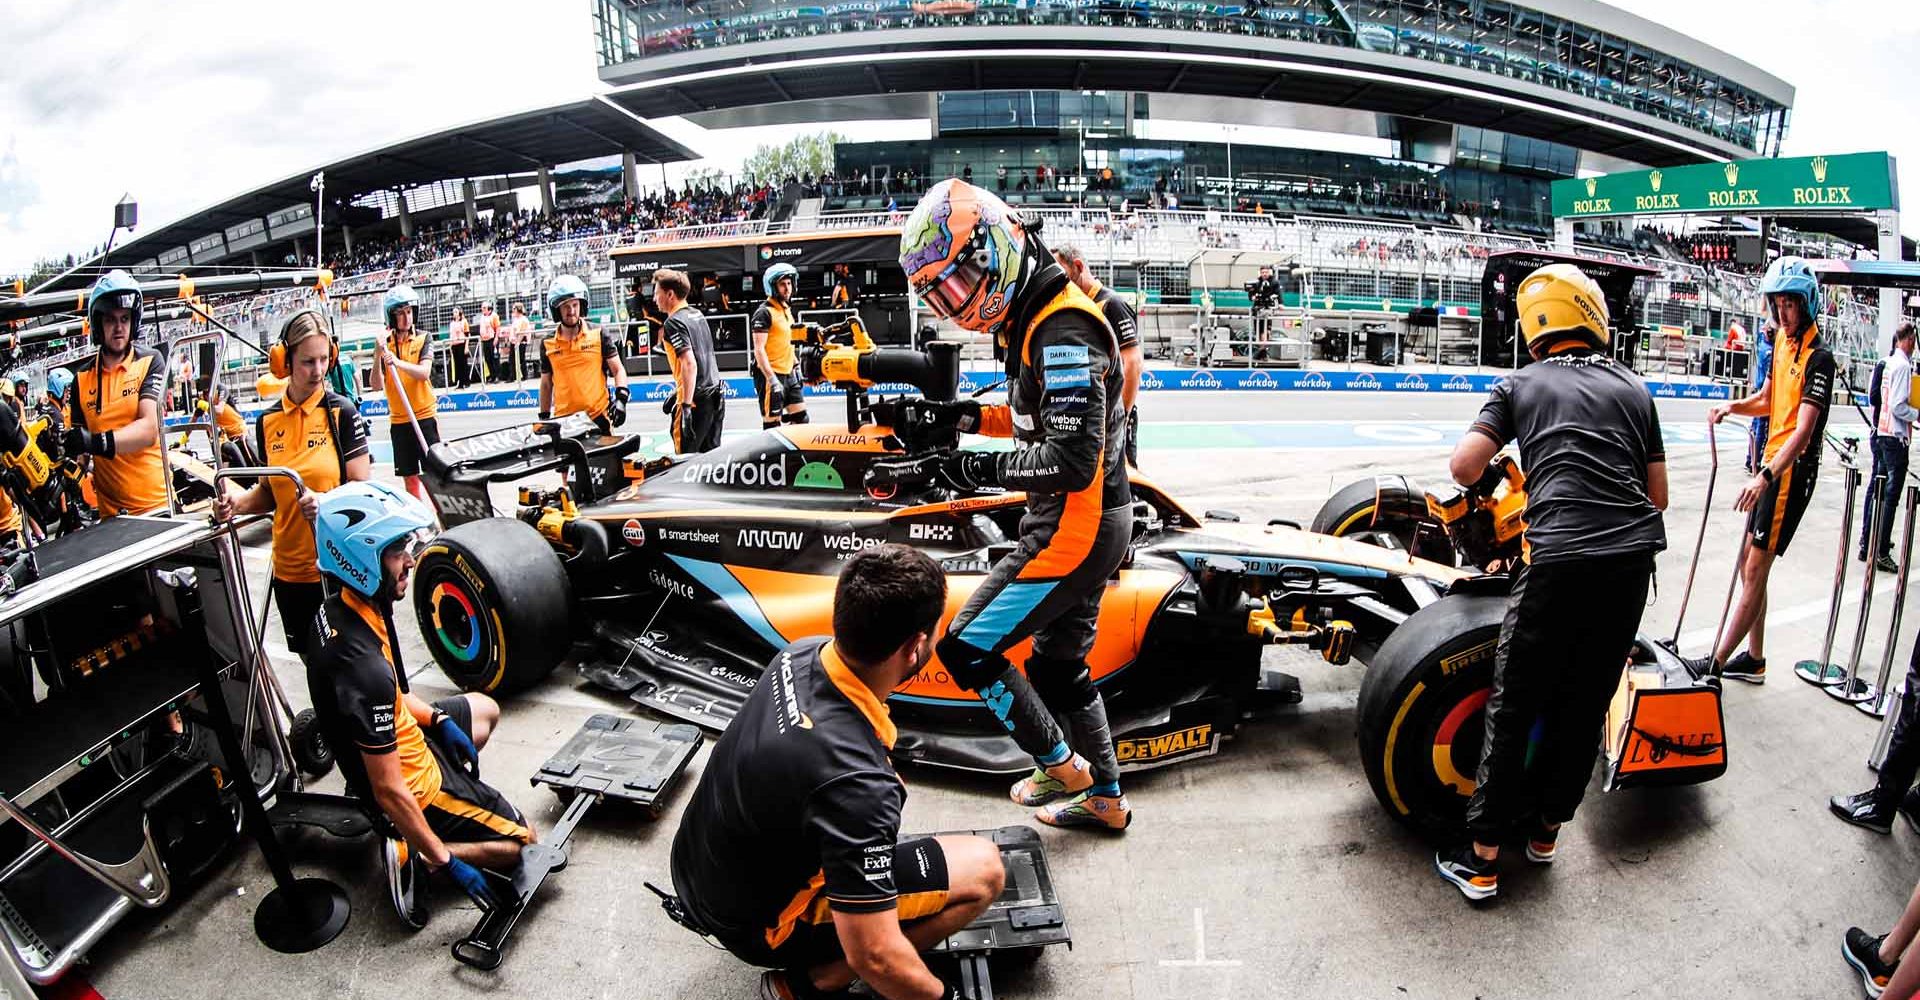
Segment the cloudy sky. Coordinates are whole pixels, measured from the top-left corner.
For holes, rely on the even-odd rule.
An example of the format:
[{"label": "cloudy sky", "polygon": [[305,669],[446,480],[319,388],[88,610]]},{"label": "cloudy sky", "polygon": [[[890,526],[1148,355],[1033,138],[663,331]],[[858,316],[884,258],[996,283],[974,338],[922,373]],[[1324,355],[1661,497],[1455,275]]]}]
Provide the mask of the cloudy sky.
[{"label": "cloudy sky", "polygon": [[[83,250],[104,240],[113,204],[126,192],[139,201],[144,230],[248,189],[381,144],[461,123],[576,99],[597,89],[589,0],[336,0],[320,6],[242,0],[13,0],[0,42],[0,274],[17,272],[41,257]],[[1899,158],[1907,191],[1920,194],[1920,15],[1909,0],[1616,0],[1620,6],[1729,51],[1789,81],[1799,89],[1786,152],[1800,155],[1887,148]],[[725,167],[735,166],[754,139],[734,136],[702,140],[697,129],[663,126]],[[1920,235],[1920,206],[1903,224],[1908,235]]]}]

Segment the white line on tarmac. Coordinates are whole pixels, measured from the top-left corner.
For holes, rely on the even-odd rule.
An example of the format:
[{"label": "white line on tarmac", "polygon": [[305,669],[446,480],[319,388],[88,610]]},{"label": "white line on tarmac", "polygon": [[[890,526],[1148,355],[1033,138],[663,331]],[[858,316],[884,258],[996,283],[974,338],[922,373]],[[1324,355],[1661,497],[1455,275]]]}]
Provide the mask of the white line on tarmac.
[{"label": "white line on tarmac", "polygon": [[1160,960],[1158,964],[1163,967],[1206,967],[1219,968],[1240,966],[1242,962],[1235,960],[1210,960],[1206,957],[1203,912],[1201,908],[1195,906],[1194,911],[1195,955],[1194,959]]}]

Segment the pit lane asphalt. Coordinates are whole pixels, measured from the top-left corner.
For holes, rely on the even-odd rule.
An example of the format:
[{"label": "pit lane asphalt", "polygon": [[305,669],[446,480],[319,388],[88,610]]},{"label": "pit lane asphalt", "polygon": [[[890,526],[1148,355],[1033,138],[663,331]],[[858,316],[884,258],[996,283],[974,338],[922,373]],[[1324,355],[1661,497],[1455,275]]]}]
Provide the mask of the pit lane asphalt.
[{"label": "pit lane asphalt", "polygon": [[[1889,928],[1920,872],[1920,838],[1904,828],[1883,839],[1831,818],[1825,798],[1872,784],[1864,763],[1879,723],[1791,677],[1792,662],[1819,653],[1844,493],[1831,451],[1809,514],[1773,577],[1768,650],[1774,676],[1761,688],[1730,682],[1724,704],[1731,749],[1728,775],[1703,787],[1599,793],[1597,779],[1550,869],[1508,856],[1501,899],[1476,911],[1432,873],[1430,850],[1387,819],[1362,776],[1354,741],[1354,701],[1362,671],[1275,649],[1269,662],[1302,676],[1304,703],[1249,722],[1217,757],[1129,777],[1136,822],[1121,838],[1042,829],[1076,944],[996,975],[997,993],[1010,997],[1499,997],[1855,996],[1859,984],[1837,955],[1844,927]],[[755,973],[666,921],[642,880],[667,885],[669,844],[704,751],[659,821],[603,806],[575,834],[570,869],[551,880],[494,975],[457,966],[446,949],[473,925],[473,909],[451,889],[439,890],[430,927],[408,936],[392,916],[371,846],[303,840],[296,869],[327,874],[348,888],[356,912],[346,932],[323,951],[297,957],[271,953],[253,938],[251,915],[270,882],[256,852],[242,851],[162,914],[135,914],[96,948],[86,974],[106,997],[307,996],[751,997]],[[1311,518],[1328,492],[1356,478],[1393,471],[1441,481],[1449,442],[1477,411],[1478,398],[1410,395],[1160,392],[1143,396],[1143,470],[1194,509],[1231,508],[1247,519]],[[523,780],[593,712],[626,712],[563,666],[540,688],[507,701],[503,724],[484,754],[486,776],[544,828],[560,815],[557,799]],[[1673,491],[1657,597],[1642,627],[1656,637],[1671,633],[1708,481],[1702,402],[1662,400]],[[1027,820],[1004,796],[1004,784],[909,768],[906,832],[993,827]],[[1690,655],[1706,648],[1739,544],[1739,440],[1729,435],[1684,643]],[[404,612],[402,649],[417,692],[431,699],[451,691]],[[1882,574],[1866,645],[1872,674],[1886,633],[1893,585]],[[1861,574],[1851,563],[1835,659],[1847,659]],[[1286,447],[1248,446],[1232,426],[1291,426]],[[447,437],[512,422],[506,413],[442,417]],[[278,671],[296,703],[307,702],[298,661],[278,654]],[[1895,654],[1896,684],[1919,619],[1909,618]],[[641,406],[630,429],[659,430],[660,416]],[[752,409],[734,402],[728,426],[753,427]],[[264,581],[266,550],[256,545],[249,563]],[[1400,428],[1357,441],[1354,427]],[[1834,427],[1859,426],[1852,412],[1835,412]],[[838,406],[818,400],[815,419],[837,415]],[[1208,438],[1177,426],[1224,428]]]}]

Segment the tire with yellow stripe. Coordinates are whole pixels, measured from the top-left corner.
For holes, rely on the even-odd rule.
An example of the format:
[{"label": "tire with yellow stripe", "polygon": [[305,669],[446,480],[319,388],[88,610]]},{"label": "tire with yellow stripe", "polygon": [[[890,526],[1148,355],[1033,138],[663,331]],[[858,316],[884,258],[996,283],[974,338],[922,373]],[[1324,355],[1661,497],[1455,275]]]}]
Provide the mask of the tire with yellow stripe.
[{"label": "tire with yellow stripe", "polygon": [[492,518],[458,525],[441,533],[420,557],[411,587],[421,631],[440,668],[462,689],[498,695],[525,689],[546,677],[564,656],[570,645],[571,584],[558,555],[534,527],[514,519]]},{"label": "tire with yellow stripe", "polygon": [[1393,631],[1372,659],[1359,691],[1356,728],[1363,767],[1376,797],[1395,819],[1435,841],[1449,841],[1461,832],[1465,809],[1472,794],[1484,738],[1484,709],[1491,686],[1496,645],[1507,602],[1503,596],[1452,595],[1419,610]]},{"label": "tire with yellow stripe", "polygon": [[1403,549],[1414,548],[1417,556],[1447,565],[1457,565],[1457,557],[1443,526],[1428,514],[1424,489],[1406,476],[1384,475],[1355,481],[1337,491],[1324,503],[1310,525],[1313,532],[1341,537],[1357,537],[1371,541],[1383,541],[1382,536],[1390,536]]}]

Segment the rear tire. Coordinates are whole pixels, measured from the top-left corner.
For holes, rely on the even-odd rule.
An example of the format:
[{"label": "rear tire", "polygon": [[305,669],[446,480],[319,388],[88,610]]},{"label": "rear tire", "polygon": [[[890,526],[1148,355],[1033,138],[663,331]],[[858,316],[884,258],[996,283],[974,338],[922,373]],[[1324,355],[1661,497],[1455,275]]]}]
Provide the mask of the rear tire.
[{"label": "rear tire", "polygon": [[1491,690],[1496,646],[1507,603],[1503,597],[1453,595],[1422,608],[1391,633],[1371,662],[1358,694],[1357,733],[1362,764],[1374,794],[1392,817],[1436,843],[1451,841],[1461,835],[1465,809],[1473,792],[1484,735],[1484,707]]},{"label": "rear tire", "polygon": [[1443,526],[1428,514],[1424,492],[1405,476],[1383,475],[1355,481],[1338,490],[1324,503],[1312,522],[1312,532],[1340,537],[1362,536],[1372,532],[1391,535],[1403,549],[1413,549],[1416,556],[1450,566],[1456,565],[1458,560]]},{"label": "rear tire", "polygon": [[420,558],[412,585],[418,623],[438,665],[461,689],[498,695],[522,690],[543,680],[566,654],[570,641],[571,584],[558,555],[534,527],[512,519],[492,518],[459,525],[444,531]]}]

